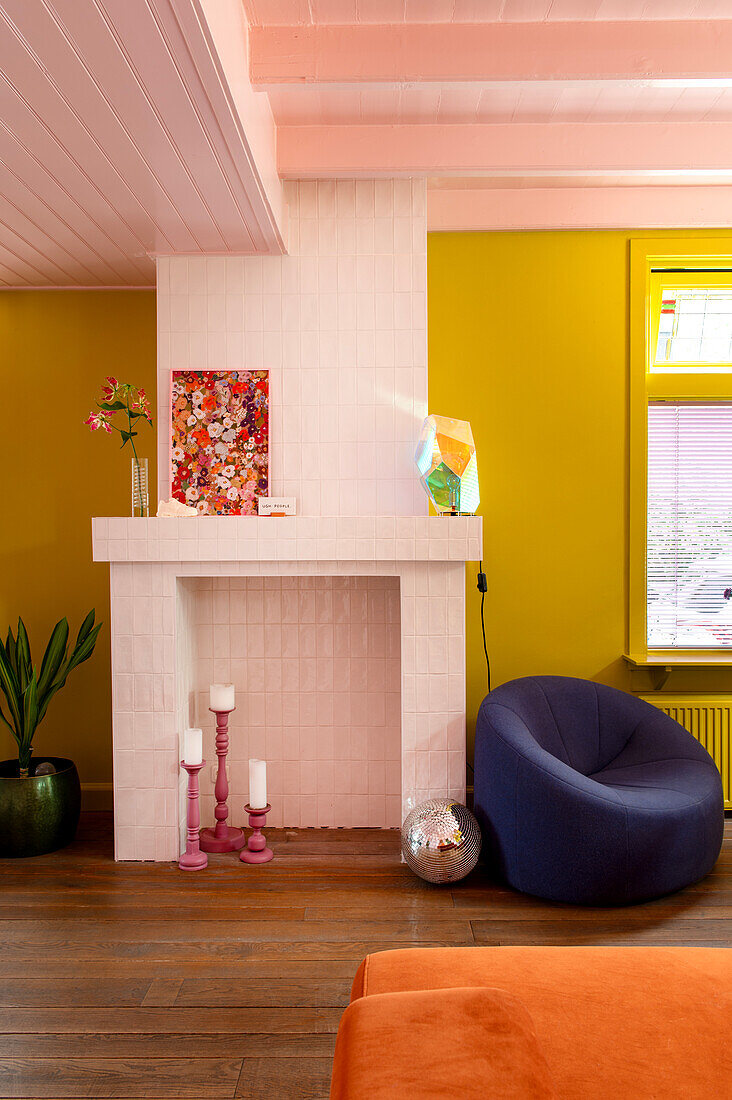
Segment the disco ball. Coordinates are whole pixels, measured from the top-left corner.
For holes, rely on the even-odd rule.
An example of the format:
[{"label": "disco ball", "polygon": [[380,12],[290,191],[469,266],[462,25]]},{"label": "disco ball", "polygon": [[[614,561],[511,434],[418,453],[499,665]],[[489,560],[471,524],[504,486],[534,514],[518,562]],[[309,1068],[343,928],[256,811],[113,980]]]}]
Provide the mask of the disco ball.
[{"label": "disco ball", "polygon": [[481,835],[479,826],[474,816],[466,807],[451,799],[440,798],[425,801],[413,809],[406,818],[401,829],[401,849],[407,863],[416,874],[429,882],[438,883],[455,882],[465,877],[475,866],[479,857],[481,845]]}]

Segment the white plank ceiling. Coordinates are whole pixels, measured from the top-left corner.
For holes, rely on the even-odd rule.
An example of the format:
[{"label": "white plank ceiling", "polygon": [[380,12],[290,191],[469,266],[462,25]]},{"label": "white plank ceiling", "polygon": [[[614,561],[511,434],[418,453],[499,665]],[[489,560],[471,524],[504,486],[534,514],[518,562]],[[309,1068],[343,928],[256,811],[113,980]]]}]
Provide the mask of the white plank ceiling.
[{"label": "white plank ceiling", "polygon": [[[418,171],[470,188],[466,175],[474,171],[498,187],[534,186],[543,177],[551,187],[643,181],[657,183],[659,162],[671,164],[664,181],[698,183],[692,158],[683,156],[688,125],[701,127],[699,163],[711,165],[705,182],[728,183],[732,170],[727,137],[732,119],[732,69],[720,44],[729,40],[732,0],[0,0],[0,287],[153,286],[155,253],[262,253],[283,251],[279,220],[282,197],[275,161],[275,125],[279,134],[282,174],[328,175],[333,157],[355,175]],[[325,65],[326,76],[312,60],[297,42],[347,33],[377,35],[387,53],[412,36],[441,34],[441,28],[415,28],[423,23],[512,23],[498,34],[525,37],[514,77],[500,79],[487,54],[484,71],[421,72],[418,49],[405,69],[378,70],[378,48],[367,55],[366,73]],[[570,171],[559,172],[538,138],[535,169],[527,174],[524,157],[485,157],[476,168],[452,140],[453,127],[469,123],[509,150],[518,124],[539,124],[548,136],[563,124],[577,158]],[[358,156],[369,127],[403,127],[405,150],[420,145],[423,124],[434,127],[442,144],[432,155],[399,162]],[[644,125],[664,155],[616,165],[606,179],[597,153],[608,123],[636,132]],[[600,49],[605,69],[577,70],[575,41],[606,41],[606,21],[622,21],[624,40],[614,40],[622,66],[616,79]],[[554,80],[526,67],[535,33],[570,44]],[[269,58],[266,78],[247,65],[247,39],[251,38],[252,59]],[[655,51],[658,38],[660,54],[645,65],[645,50]],[[455,26],[451,32],[463,41],[471,36]],[[575,40],[573,22],[582,23],[582,37]],[[320,31],[322,24],[339,24],[337,31]],[[351,41],[355,70],[360,59]]]},{"label": "white plank ceiling", "polygon": [[172,0],[2,0],[0,7],[0,286],[142,286],[154,284],[154,252],[279,251],[281,242],[247,148],[195,3]]},{"label": "white plank ceiling", "polygon": [[347,123],[370,124],[560,122],[668,122],[732,121],[732,87],[724,83],[682,87],[678,81],[536,81],[483,81],[439,83],[300,84],[269,85],[267,90],[277,125],[337,125]]},{"label": "white plank ceiling", "polygon": [[591,20],[713,19],[732,18],[732,4],[727,0],[244,0],[250,25],[301,25],[367,23],[437,23],[526,22]]}]

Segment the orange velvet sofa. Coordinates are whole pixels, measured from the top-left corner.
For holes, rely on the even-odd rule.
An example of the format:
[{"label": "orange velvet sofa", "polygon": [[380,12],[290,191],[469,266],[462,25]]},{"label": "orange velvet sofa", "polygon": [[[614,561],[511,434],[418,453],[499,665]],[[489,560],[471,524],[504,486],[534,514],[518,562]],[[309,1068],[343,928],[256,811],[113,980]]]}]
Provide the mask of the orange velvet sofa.
[{"label": "orange velvet sofa", "polygon": [[458,1100],[549,1100],[723,1100],[732,1098],[732,952],[721,948],[607,947],[479,947],[398,950],[369,955],[359,967],[337,1036],[330,1100],[415,1100],[451,1096]]}]

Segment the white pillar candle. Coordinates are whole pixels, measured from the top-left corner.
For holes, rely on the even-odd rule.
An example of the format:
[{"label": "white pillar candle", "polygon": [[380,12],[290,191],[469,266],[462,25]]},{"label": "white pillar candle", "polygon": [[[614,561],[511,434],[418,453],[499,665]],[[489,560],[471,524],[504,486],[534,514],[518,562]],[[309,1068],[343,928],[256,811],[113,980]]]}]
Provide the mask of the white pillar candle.
[{"label": "white pillar candle", "polygon": [[227,712],[235,709],[235,692],[233,684],[219,684],[215,683],[210,685],[210,710],[217,712]]},{"label": "white pillar candle", "polygon": [[267,805],[266,768],[266,761],[258,759],[249,759],[249,805],[254,809],[264,809]]},{"label": "white pillar candle", "polygon": [[186,764],[193,765],[198,765],[202,763],[202,730],[199,728],[189,728],[184,731],[183,759]]}]

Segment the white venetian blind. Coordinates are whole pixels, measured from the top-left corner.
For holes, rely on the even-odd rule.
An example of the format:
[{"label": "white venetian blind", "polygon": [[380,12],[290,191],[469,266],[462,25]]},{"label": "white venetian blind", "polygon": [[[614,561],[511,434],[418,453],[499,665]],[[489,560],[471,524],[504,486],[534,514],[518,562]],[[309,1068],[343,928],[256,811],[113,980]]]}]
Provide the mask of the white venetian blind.
[{"label": "white venetian blind", "polygon": [[732,402],[681,403],[651,402],[648,411],[647,608],[647,631],[649,648],[732,648]]}]

